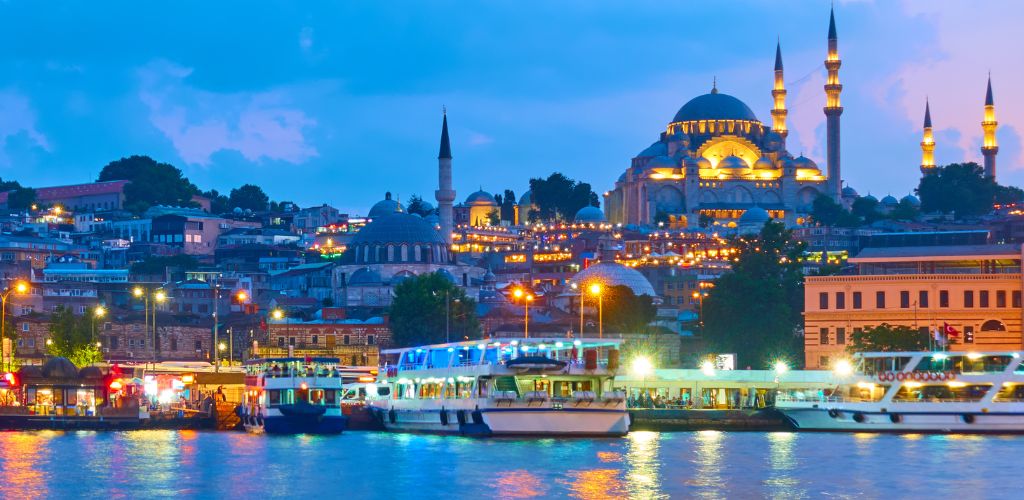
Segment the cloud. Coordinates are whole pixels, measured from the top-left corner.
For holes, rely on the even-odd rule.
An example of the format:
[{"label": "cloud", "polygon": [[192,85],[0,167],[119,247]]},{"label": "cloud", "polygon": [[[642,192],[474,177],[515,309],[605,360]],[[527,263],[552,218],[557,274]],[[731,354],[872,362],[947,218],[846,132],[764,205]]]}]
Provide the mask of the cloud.
[{"label": "cloud", "polygon": [[49,139],[37,129],[37,115],[28,98],[13,89],[0,90],[0,165],[7,166],[12,163],[6,149],[14,138],[25,138],[30,145],[43,149],[48,152],[52,151]]},{"label": "cloud", "polygon": [[317,123],[300,109],[290,105],[290,96],[287,90],[281,89],[259,92],[218,93],[195,88],[187,82],[193,70],[165,60],[157,60],[138,70],[137,74],[140,82],[139,98],[148,109],[150,122],[171,141],[179,156],[188,164],[209,165],[214,154],[221,151],[236,151],[249,161],[278,160],[298,164],[318,155],[318,151],[306,140],[305,131]]},{"label": "cloud", "polygon": [[473,131],[468,131],[468,144],[472,146],[481,146],[490,144],[494,142],[494,138],[485,134]]},{"label": "cloud", "polygon": [[306,26],[308,27],[304,27],[300,30],[298,43],[300,48],[303,52],[308,53],[312,50],[314,42],[314,28]]}]

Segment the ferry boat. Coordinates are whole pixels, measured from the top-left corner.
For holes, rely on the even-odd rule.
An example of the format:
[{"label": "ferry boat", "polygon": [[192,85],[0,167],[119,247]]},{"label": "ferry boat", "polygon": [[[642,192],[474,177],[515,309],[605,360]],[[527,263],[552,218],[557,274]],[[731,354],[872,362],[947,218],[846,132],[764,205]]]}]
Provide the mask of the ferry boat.
[{"label": "ferry boat", "polygon": [[341,406],[345,371],[338,358],[316,357],[256,358],[245,363],[245,394],[238,413],[247,432],[258,433],[293,434],[298,433],[323,434],[334,434],[342,432],[346,427],[348,418],[343,414]]},{"label": "ferry boat", "polygon": [[883,432],[984,433],[1024,433],[1024,366],[1019,352],[885,352],[857,354],[851,362],[838,362],[835,371],[841,383],[832,393],[809,397],[778,396],[775,407],[799,430],[826,431]]},{"label": "ferry boat", "polygon": [[382,351],[382,363],[378,385],[388,389],[376,391],[382,396],[369,401],[385,429],[390,431],[492,436],[536,435],[563,436],[621,436],[628,432],[629,422],[624,393],[612,390],[614,375],[619,366],[619,340],[526,338],[483,341],[470,341]]}]

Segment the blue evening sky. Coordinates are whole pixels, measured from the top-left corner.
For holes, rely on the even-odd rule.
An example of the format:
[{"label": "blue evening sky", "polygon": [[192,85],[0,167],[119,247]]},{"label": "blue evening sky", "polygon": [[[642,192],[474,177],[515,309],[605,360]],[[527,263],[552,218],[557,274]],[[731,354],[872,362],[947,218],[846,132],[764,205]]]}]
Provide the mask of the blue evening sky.
[{"label": "blue evening sky", "polygon": [[[763,122],[770,123],[772,68],[776,38],[781,36],[789,96],[791,153],[804,153],[824,166],[823,76],[829,1],[625,1],[621,2],[425,1],[358,2],[237,1],[117,2],[0,0],[0,176],[35,187],[90,181],[109,160],[141,153],[180,167],[200,188],[227,191],[246,182],[260,184],[272,198],[308,205],[326,202],[352,213],[362,213],[389,189],[404,200],[414,193],[433,199],[442,105],[448,107],[458,199],[477,189],[525,191],[529,178],[557,171],[591,183],[598,192],[609,189],[632,157],[655,140],[678,108],[689,99],[707,92],[715,75],[721,91],[745,100]],[[931,100],[939,163],[978,159],[986,72],[992,70],[999,128],[999,181],[1024,185],[1020,131],[1024,128],[1024,98],[1014,92],[1024,85],[1022,22],[1024,5],[1017,1],[987,1],[836,1],[843,91],[843,178],[862,193],[904,195],[917,185],[921,118],[926,94]]]}]

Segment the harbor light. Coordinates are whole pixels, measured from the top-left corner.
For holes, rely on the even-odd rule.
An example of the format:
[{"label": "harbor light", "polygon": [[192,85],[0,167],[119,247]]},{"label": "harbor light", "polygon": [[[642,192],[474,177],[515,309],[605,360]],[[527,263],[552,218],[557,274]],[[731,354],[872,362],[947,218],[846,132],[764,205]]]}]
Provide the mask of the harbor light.
[{"label": "harbor light", "polygon": [[835,374],[841,377],[845,377],[851,375],[853,372],[853,367],[849,360],[845,359],[839,359],[835,364],[833,370]]},{"label": "harbor light", "polygon": [[279,320],[283,318],[284,314],[282,310],[280,309],[276,309],[271,312],[272,317],[276,320]]},{"label": "harbor light", "polygon": [[773,368],[775,372],[779,375],[786,373],[789,369],[788,365],[783,361],[780,360],[775,362]]},{"label": "harbor light", "polygon": [[704,360],[701,365],[701,370],[704,375],[709,377],[714,375],[715,371],[715,366],[713,362],[709,360]]},{"label": "harbor light", "polygon": [[634,374],[639,377],[644,378],[652,374],[654,369],[652,361],[649,357],[641,355],[634,358],[631,364],[631,369]]}]

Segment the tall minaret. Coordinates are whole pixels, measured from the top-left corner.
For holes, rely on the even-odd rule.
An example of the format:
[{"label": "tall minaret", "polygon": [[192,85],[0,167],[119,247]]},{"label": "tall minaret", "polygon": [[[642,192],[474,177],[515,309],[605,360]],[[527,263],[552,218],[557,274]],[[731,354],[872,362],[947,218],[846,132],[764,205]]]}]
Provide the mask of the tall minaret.
[{"label": "tall minaret", "polygon": [[920,142],[922,153],[922,161],[920,166],[922,174],[934,173],[935,166],[934,156],[935,142],[933,136],[933,131],[930,113],[930,105],[926,98],[926,107],[923,126],[923,136],[921,144]]},{"label": "tall minaret", "polygon": [[435,192],[435,198],[438,203],[438,212],[440,223],[440,230],[446,242],[451,246],[453,227],[453,204],[456,194],[452,186],[452,160],[446,114],[446,109],[444,112],[438,160],[439,164],[439,181],[438,188]]},{"label": "tall minaret", "polygon": [[996,137],[996,131],[998,123],[995,118],[994,103],[991,81],[991,75],[989,74],[984,110],[984,120],[982,124],[984,135],[983,145],[981,149],[984,159],[984,172],[986,176],[995,179],[996,175],[996,155],[998,152],[998,147]]},{"label": "tall minaret", "polygon": [[785,139],[788,134],[786,123],[787,110],[785,104],[785,98],[787,93],[784,86],[783,69],[783,64],[781,50],[781,43],[779,40],[777,47],[774,70],[774,86],[772,92],[772,96],[774,101],[774,105],[771,111],[772,119],[772,131],[776,132]]},{"label": "tall minaret", "polygon": [[843,111],[840,101],[842,86],[839,82],[838,71],[841,65],[837,47],[837,38],[833,8],[830,13],[830,19],[828,35],[828,55],[825,64],[828,72],[827,81],[824,87],[827,97],[824,112],[827,118],[826,126],[827,154],[828,194],[837,200],[841,198],[840,139],[840,117]]}]

